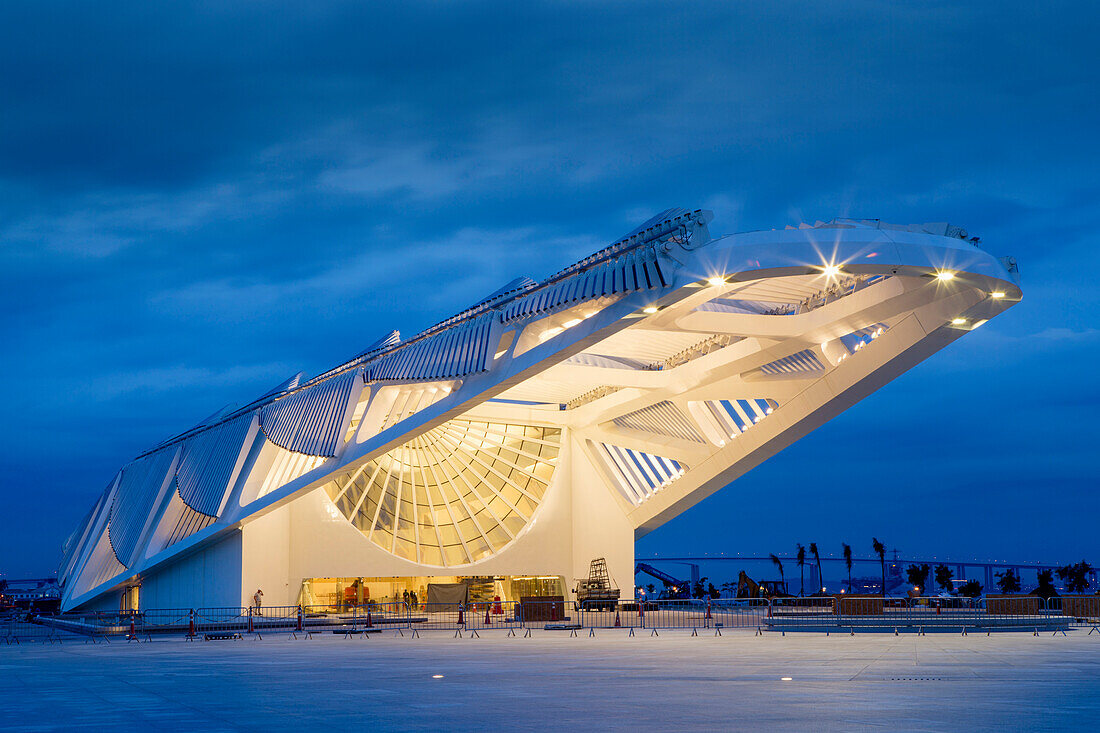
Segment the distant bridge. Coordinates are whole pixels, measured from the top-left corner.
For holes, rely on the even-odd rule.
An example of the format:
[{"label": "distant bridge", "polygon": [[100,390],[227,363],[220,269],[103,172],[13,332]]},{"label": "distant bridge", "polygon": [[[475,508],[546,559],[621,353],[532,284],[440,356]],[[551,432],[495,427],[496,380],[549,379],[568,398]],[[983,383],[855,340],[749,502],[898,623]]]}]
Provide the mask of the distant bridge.
[{"label": "distant bridge", "polygon": [[[1011,569],[1021,578],[1023,570],[1035,574],[1044,570],[1055,571],[1064,564],[1018,562],[993,562],[908,558],[899,557],[886,558],[887,566],[896,565],[900,567],[904,578],[904,570],[909,564],[936,566],[942,564],[952,569],[954,578],[965,579],[979,579],[977,574],[968,574],[966,570],[976,570],[981,576],[983,588],[988,590],[996,587],[995,573]],[[751,562],[771,562],[771,556],[692,556],[688,557],[659,557],[643,558],[646,563],[665,563],[689,566],[693,585],[700,580],[699,567],[701,563],[722,562],[746,563]],[[822,587],[817,575],[816,560],[808,553],[805,562],[808,588]],[[881,561],[876,557],[852,557],[853,565],[872,564],[877,572]],[[778,556],[787,568],[796,567],[797,558],[793,556]],[[820,557],[822,566],[831,563],[845,563],[844,559],[835,557]],[[1094,568],[1089,574],[1089,587],[1094,588],[1097,584],[1098,570]],[[786,577],[792,577],[788,569]]]}]

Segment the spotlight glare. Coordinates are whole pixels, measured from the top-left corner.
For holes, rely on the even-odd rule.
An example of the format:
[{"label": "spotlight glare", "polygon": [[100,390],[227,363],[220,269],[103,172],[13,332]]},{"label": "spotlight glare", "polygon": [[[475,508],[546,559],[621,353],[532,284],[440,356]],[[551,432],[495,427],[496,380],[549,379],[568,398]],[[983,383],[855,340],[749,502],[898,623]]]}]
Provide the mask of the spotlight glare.
[{"label": "spotlight glare", "polygon": [[650,314],[655,314],[658,310],[657,306],[650,306],[644,308],[642,313]]},{"label": "spotlight glare", "polygon": [[724,277],[714,277],[708,278],[707,283],[712,286],[719,286],[727,283]]},{"label": "spotlight glare", "polygon": [[829,264],[831,265],[826,265],[823,269],[823,273],[827,278],[831,278],[836,277],[841,273],[841,268],[837,265]]},{"label": "spotlight glare", "polygon": [[1005,297],[1005,293],[1002,291],[994,291],[990,293],[992,298],[996,299],[1000,299]]},{"label": "spotlight glare", "polygon": [[955,278],[955,273],[947,270],[937,272],[936,277],[941,281],[946,282],[951,280]]},{"label": "spotlight glare", "polygon": [[957,325],[961,325],[966,323],[966,319],[964,318],[959,317],[952,320],[952,324]]}]

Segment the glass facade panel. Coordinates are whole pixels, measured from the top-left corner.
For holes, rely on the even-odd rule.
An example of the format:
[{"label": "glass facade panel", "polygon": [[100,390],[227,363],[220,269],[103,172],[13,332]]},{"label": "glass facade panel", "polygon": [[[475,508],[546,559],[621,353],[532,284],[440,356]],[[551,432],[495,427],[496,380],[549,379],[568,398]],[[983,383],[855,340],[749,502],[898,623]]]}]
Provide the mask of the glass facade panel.
[{"label": "glass facade panel", "polygon": [[500,550],[522,531],[534,514],[552,478],[560,447],[561,431],[557,428],[492,423],[455,419],[437,427],[370,462],[357,472],[346,473],[323,487],[338,510],[377,546],[402,558],[429,565],[452,566],[475,562]]}]

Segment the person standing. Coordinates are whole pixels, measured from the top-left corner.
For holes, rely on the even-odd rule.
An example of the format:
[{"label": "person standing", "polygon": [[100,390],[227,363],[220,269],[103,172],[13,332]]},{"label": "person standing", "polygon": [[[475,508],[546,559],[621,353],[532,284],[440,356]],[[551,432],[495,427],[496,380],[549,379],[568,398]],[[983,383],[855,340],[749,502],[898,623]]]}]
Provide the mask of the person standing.
[{"label": "person standing", "polygon": [[403,600],[407,608],[410,602],[410,593],[407,588],[403,592]]},{"label": "person standing", "polygon": [[256,615],[262,616],[262,603],[263,591],[258,588],[253,597],[253,603],[255,610]]},{"label": "person standing", "polygon": [[416,609],[418,601],[415,591],[411,591],[409,594],[409,601],[411,609]]}]

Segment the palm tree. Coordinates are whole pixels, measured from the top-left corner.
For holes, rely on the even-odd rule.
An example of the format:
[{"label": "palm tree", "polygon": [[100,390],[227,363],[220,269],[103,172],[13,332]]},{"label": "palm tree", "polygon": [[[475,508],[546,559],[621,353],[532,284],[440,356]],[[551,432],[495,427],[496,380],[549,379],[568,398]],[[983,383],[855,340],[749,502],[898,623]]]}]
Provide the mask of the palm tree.
[{"label": "palm tree", "polygon": [[818,587],[814,592],[816,593],[824,590],[824,586],[822,568],[819,552],[816,542],[810,542],[809,549],[815,560],[818,573]]},{"label": "palm tree", "polygon": [[784,588],[784,592],[786,591],[785,578],[784,572],[783,565],[780,559],[776,554],[773,553],[769,555],[770,559],[777,568],[781,576],[781,582]]},{"label": "palm tree", "polygon": [[852,593],[852,586],[851,573],[853,564],[852,555],[852,550],[850,545],[846,543],[842,543],[843,552],[843,556],[847,570],[848,576],[848,591]]},{"label": "palm tree", "polygon": [[885,577],[885,553],[886,549],[884,544],[877,539],[873,537],[873,548],[880,560],[882,576],[882,593],[885,598],[886,594]]},{"label": "palm tree", "polygon": [[804,596],[804,567],[806,556],[806,548],[799,543],[796,543],[797,550],[796,557],[796,562],[800,570],[800,596]]}]

